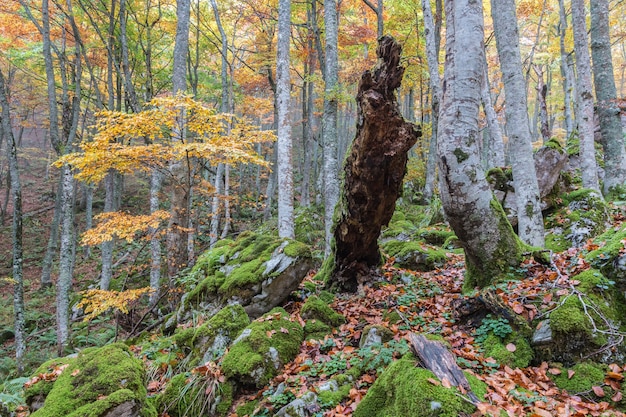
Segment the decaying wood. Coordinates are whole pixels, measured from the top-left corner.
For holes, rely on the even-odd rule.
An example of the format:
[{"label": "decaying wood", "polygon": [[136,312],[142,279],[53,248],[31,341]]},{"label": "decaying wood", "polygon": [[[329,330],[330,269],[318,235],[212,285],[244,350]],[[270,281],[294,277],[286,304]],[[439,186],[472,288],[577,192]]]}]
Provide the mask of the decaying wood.
[{"label": "decaying wood", "polygon": [[344,181],[341,198],[337,208],[334,232],[335,245],[333,249],[334,265],[329,278],[329,285],[343,291],[355,291],[359,283],[368,279],[371,273],[382,261],[377,242],[382,226],[387,225],[395,209],[396,200],[402,194],[402,183],[406,171],[407,153],[421,135],[419,127],[405,120],[400,113],[394,91],[400,87],[404,69],[400,64],[401,47],[392,37],[384,36],[379,41],[377,52],[379,63],[372,71],[367,71],[362,75],[357,95],[358,113],[357,132],[344,166]]},{"label": "decaying wood", "polygon": [[455,356],[440,342],[426,339],[426,336],[409,333],[409,340],[411,349],[424,367],[434,373],[436,377],[442,381],[447,380],[453,386],[459,387],[465,392],[472,403],[477,404],[480,402],[476,395],[472,392],[468,382],[463,372],[457,364]]}]

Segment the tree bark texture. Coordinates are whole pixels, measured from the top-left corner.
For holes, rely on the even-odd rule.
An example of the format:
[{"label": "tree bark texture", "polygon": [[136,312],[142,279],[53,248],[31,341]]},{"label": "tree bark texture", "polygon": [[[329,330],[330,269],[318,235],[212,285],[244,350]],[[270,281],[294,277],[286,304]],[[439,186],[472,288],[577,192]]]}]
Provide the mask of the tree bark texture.
[{"label": "tree bark texture", "polygon": [[509,271],[510,267],[517,267],[521,258],[520,242],[509,223],[504,212],[490,190],[480,161],[478,118],[484,67],[483,22],[482,3],[471,0],[460,0],[446,3],[447,37],[443,95],[440,113],[438,146],[442,204],[449,223],[463,246],[466,257],[466,287],[485,286]]},{"label": "tree bark texture", "polygon": [[279,7],[278,32],[276,69],[277,79],[277,109],[278,113],[277,136],[277,145],[278,195],[278,229],[279,237],[290,238],[295,238],[294,223],[294,206],[293,201],[294,195],[293,180],[292,145],[291,125],[289,116],[291,104],[290,87],[290,57],[291,21],[291,0],[279,0]]},{"label": "tree bark texture", "polygon": [[605,176],[603,186],[603,191],[605,195],[617,186],[623,186],[626,176],[626,151],[621,121],[620,110],[616,102],[617,93],[615,84],[611,50],[611,43],[609,33],[609,7],[608,0],[591,0],[591,49],[593,64],[594,83],[597,103],[597,111],[600,121],[600,126],[602,137],[602,145],[604,150]]},{"label": "tree bark texture", "polygon": [[23,218],[21,185],[18,166],[17,147],[11,124],[10,111],[5,82],[3,74],[0,70],[0,89],[1,123],[0,130],[7,139],[7,148],[10,176],[10,185],[12,194],[13,208],[12,239],[12,275],[14,286],[13,302],[14,316],[14,326],[16,362],[18,374],[22,373],[24,369],[23,361],[26,348],[25,331],[25,316],[23,274],[23,267],[22,222]]},{"label": "tree bark texture", "polygon": [[484,66],[484,76],[483,85],[481,89],[481,98],[483,109],[485,114],[489,132],[489,140],[486,145],[487,149],[487,155],[486,159],[488,168],[501,167],[505,165],[505,159],[504,144],[502,132],[498,119],[498,116],[493,106],[493,102],[491,96],[491,91],[488,73],[488,67],[485,59]]},{"label": "tree bark texture", "polygon": [[528,116],[527,97],[525,81],[522,71],[522,65],[520,52],[515,0],[492,0],[492,14],[497,47],[505,90],[505,110],[511,155],[513,155],[512,164],[513,180],[517,198],[518,233],[522,241],[533,246],[544,247],[544,231],[537,180],[533,158],[532,141]]},{"label": "tree bark texture", "polygon": [[575,53],[576,57],[575,61],[577,73],[576,82],[578,103],[577,119],[580,148],[579,152],[581,164],[582,182],[584,187],[600,191],[595,157],[594,140],[594,101],[592,89],[589,45],[587,35],[585,4],[585,0],[572,0],[571,3]]},{"label": "tree bark texture", "polygon": [[377,241],[382,226],[387,225],[395,209],[396,200],[402,194],[402,183],[406,171],[407,153],[421,135],[419,127],[404,120],[400,113],[395,93],[400,86],[404,70],[400,63],[401,46],[391,37],[385,36],[379,40],[377,52],[379,63],[372,72],[366,71],[362,76],[357,93],[358,117],[356,136],[344,166],[344,182],[342,194],[335,216],[333,253],[329,262],[334,262],[328,278],[328,285],[344,291],[355,291],[359,283],[368,280],[372,268],[380,265],[381,259]]}]

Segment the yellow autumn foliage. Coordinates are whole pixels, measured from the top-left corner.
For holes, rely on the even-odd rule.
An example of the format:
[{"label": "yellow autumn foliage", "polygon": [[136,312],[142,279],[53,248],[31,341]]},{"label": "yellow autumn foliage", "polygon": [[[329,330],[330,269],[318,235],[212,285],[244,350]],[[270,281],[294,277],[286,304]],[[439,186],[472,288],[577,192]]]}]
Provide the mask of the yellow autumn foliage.
[{"label": "yellow autumn foliage", "polygon": [[151,229],[157,229],[162,221],[169,219],[170,215],[167,211],[159,210],[149,215],[133,215],[123,212],[104,212],[94,217],[98,222],[97,226],[87,231],[82,235],[81,244],[87,246],[98,245],[112,240],[114,236],[129,242],[133,241],[138,233],[145,232]]},{"label": "yellow autumn foliage", "polygon": [[95,126],[97,133],[92,141],[80,144],[81,151],[62,156],[55,162],[55,166],[69,165],[73,167],[76,178],[89,183],[98,183],[112,170],[125,174],[140,171],[148,172],[153,169],[166,169],[171,162],[188,158],[201,158],[214,166],[220,163],[230,164],[253,163],[266,166],[267,162],[254,151],[254,144],[276,140],[272,131],[262,131],[244,119],[230,114],[219,114],[202,103],[186,96],[181,95],[174,97],[159,97],[148,103],[148,109],[134,114],[111,111],[98,112]]},{"label": "yellow autumn foliage", "polygon": [[130,308],[134,302],[144,295],[150,293],[154,290],[148,287],[121,291],[94,289],[87,290],[80,293],[82,297],[81,301],[76,306],[83,309],[85,313],[84,321],[88,321],[111,309],[119,311],[128,315]]}]

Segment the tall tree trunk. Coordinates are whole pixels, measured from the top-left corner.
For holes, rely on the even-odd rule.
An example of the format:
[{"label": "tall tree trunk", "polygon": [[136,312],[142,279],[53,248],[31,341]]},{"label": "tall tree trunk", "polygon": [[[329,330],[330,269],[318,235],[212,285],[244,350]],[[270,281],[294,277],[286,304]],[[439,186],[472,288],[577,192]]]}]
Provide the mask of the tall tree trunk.
[{"label": "tall tree trunk", "polygon": [[591,50],[593,62],[593,73],[598,112],[604,152],[605,174],[603,186],[603,191],[606,196],[615,187],[623,186],[626,179],[626,149],[624,145],[624,136],[621,121],[620,110],[616,103],[617,93],[615,83],[609,32],[609,7],[608,0],[591,0]]},{"label": "tall tree trunk", "polygon": [[72,285],[73,248],[74,244],[73,223],[73,210],[74,180],[69,165],[64,165],[62,169],[63,186],[61,203],[62,219],[60,239],[60,250],[59,273],[57,288],[56,306],[57,332],[57,354],[62,357],[69,341],[70,328],[69,313],[69,296]]},{"label": "tall tree trunk", "polygon": [[366,5],[376,14],[377,20],[377,36],[379,39],[383,36],[384,28],[383,3],[383,0],[378,0],[375,6],[371,1],[367,0],[363,0]]},{"label": "tall tree trunk", "polygon": [[522,241],[533,246],[544,247],[544,232],[539,190],[533,157],[532,142],[529,125],[526,90],[521,61],[515,4],[515,0],[492,0],[492,14],[494,25],[494,30],[505,90],[507,129],[511,154],[516,156],[512,159],[513,179],[517,203],[518,233]]},{"label": "tall tree trunk", "polygon": [[560,67],[562,79],[562,83],[564,92],[564,118],[566,133],[566,139],[570,140],[574,130],[574,122],[572,114],[572,95],[574,83],[572,66],[573,66],[571,54],[566,51],[565,45],[565,41],[567,34],[567,18],[564,4],[564,0],[559,0],[559,40],[561,60]]},{"label": "tall tree trunk", "polygon": [[509,272],[509,268],[518,266],[521,259],[520,242],[509,223],[498,201],[494,198],[486,180],[480,160],[478,118],[484,62],[483,21],[482,3],[471,0],[446,1],[446,60],[444,74],[444,88],[439,121],[440,138],[438,145],[442,204],[450,225],[458,237],[465,251],[467,270],[465,284],[466,288],[472,288],[477,285],[483,287]]},{"label": "tall tree trunk", "polygon": [[126,0],[120,0],[119,20],[120,22],[120,35],[122,59],[122,67],[124,78],[124,87],[127,101],[129,104],[133,112],[139,112],[140,109],[132,79],[132,75],[130,67],[127,34],[127,25]]},{"label": "tall tree trunk", "polygon": [[12,193],[13,209],[12,238],[12,277],[14,285],[13,303],[14,317],[14,329],[16,360],[17,371],[20,376],[24,369],[24,356],[26,348],[25,339],[25,316],[23,274],[22,217],[22,196],[17,154],[17,146],[12,129],[7,90],[3,73],[0,70],[0,89],[1,123],[0,129],[7,140],[7,149],[11,181],[10,185]]},{"label": "tall tree trunk", "polygon": [[[190,185],[187,180],[189,167],[187,159],[172,164],[174,181],[172,185],[170,218],[168,226],[167,239],[168,263],[168,277],[172,280],[177,273],[187,264],[188,257],[187,250],[187,235],[185,231],[189,222],[188,202]],[[177,0],[176,14],[177,18],[176,33],[173,57],[173,67],[172,82],[174,95],[185,93],[187,86],[186,75],[189,38],[190,8],[190,0]],[[184,144],[185,130],[185,115],[183,110],[177,117],[176,126],[173,133],[173,140]]]},{"label": "tall tree trunk", "polygon": [[490,84],[486,59],[483,66],[483,84],[481,90],[481,100],[489,131],[489,141],[487,146],[487,164],[488,168],[505,166],[504,144],[501,127],[492,102]]},{"label": "tall tree trunk", "polygon": [[277,145],[278,149],[277,160],[278,188],[278,229],[279,237],[294,238],[294,213],[293,200],[294,194],[293,181],[292,147],[291,126],[289,114],[291,105],[290,88],[290,55],[289,51],[291,35],[291,0],[279,0],[278,14],[277,69],[277,107],[278,113],[277,136]]},{"label": "tall tree trunk", "polygon": [[379,40],[377,51],[379,63],[371,72],[367,71],[362,75],[357,94],[358,116],[357,132],[344,168],[344,184],[341,198],[337,210],[337,220],[334,226],[334,236],[333,252],[327,259],[320,274],[327,280],[327,286],[340,290],[354,292],[359,285],[371,279],[373,269],[379,266],[382,260],[378,245],[381,227],[388,224],[395,209],[396,199],[400,197],[408,158],[407,153],[421,135],[418,127],[404,120],[400,112],[395,93],[400,86],[404,70],[400,63],[401,46],[392,38],[386,35]]},{"label": "tall tree trunk", "polygon": [[52,285],[52,281],[51,277],[53,261],[58,249],[58,240],[61,211],[62,184],[63,180],[62,177],[59,177],[56,194],[55,195],[55,207],[52,221],[49,228],[50,232],[45,255],[42,264],[42,271],[40,279],[40,283],[42,288],[50,287]]},{"label": "tall tree trunk", "polygon": [[326,30],[325,71],[325,79],[324,104],[322,120],[322,138],[324,153],[324,172],[325,238],[325,254],[329,256],[331,248],[333,216],[339,197],[338,161],[337,154],[338,137],[337,135],[338,83],[338,17],[336,0],[324,0],[324,18]]},{"label": "tall tree trunk", "polygon": [[550,126],[549,125],[547,103],[548,86],[544,81],[544,73],[542,65],[533,65],[533,67],[537,76],[537,84],[536,88],[537,92],[537,100],[536,105],[538,109],[540,125],[540,130],[543,144],[544,143],[548,142],[551,136]]},{"label": "tall tree trunk", "polygon": [[431,98],[431,135],[426,170],[426,176],[424,190],[424,200],[429,201],[433,198],[436,179],[437,151],[437,127],[439,115],[439,108],[441,100],[441,85],[439,71],[439,61],[438,57],[439,53],[437,42],[436,26],[434,22],[430,0],[422,0],[422,7],[424,19],[424,29],[426,41],[426,53],[430,82]]},{"label": "tall tree trunk", "polygon": [[[112,264],[114,245],[114,240],[110,240],[102,243],[100,246],[101,252],[101,268],[100,281],[99,285],[101,290],[109,290],[110,284],[112,277]],[[104,212],[108,213],[116,211],[117,208],[115,204],[116,184],[116,173],[114,170],[110,170],[104,180],[105,195]]]},{"label": "tall tree trunk", "polygon": [[585,6],[584,0],[572,0],[572,24],[574,36],[574,43],[576,58],[575,62],[577,73],[576,81],[578,104],[578,112],[577,117],[580,148],[579,152],[580,158],[583,186],[600,192],[595,156],[594,141],[594,110],[589,49],[587,34]]},{"label": "tall tree trunk", "polygon": [[[158,228],[154,228],[150,230],[151,237],[150,241],[151,255],[150,282],[150,286],[153,291],[150,297],[150,304],[153,305],[157,302],[160,296],[161,264],[161,241]],[[153,169],[151,173],[150,192],[150,213],[152,214],[158,210],[159,210],[159,194],[161,190],[162,180],[161,172],[157,169]]]}]

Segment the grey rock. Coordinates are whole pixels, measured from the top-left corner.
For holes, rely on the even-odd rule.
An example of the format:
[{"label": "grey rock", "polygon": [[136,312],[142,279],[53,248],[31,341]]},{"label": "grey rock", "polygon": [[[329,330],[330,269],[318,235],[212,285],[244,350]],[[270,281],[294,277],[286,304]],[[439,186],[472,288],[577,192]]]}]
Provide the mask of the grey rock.
[{"label": "grey rock", "polygon": [[538,345],[550,343],[552,342],[552,331],[550,325],[550,320],[548,319],[541,322],[537,329],[534,333],[531,341],[533,345]]},{"label": "grey rock", "polygon": [[275,415],[278,417],[307,417],[311,416],[321,408],[317,403],[317,397],[315,393],[311,392],[307,392],[306,394],[290,403],[279,410]]}]

